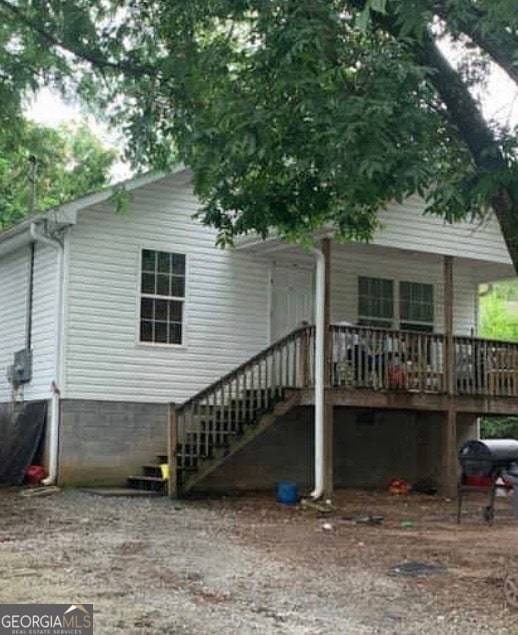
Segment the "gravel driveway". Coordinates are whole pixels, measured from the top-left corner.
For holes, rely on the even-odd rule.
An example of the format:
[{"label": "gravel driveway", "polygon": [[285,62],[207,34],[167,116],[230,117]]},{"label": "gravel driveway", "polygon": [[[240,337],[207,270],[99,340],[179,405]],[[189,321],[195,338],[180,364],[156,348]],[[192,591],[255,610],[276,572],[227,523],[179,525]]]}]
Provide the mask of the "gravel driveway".
[{"label": "gravel driveway", "polygon": [[[94,603],[96,633],[163,633],[183,635],[312,634],[462,634],[518,633],[518,617],[506,609],[502,597],[502,572],[510,547],[494,548],[495,536],[512,542],[511,551],[518,554],[517,529],[506,517],[489,529],[474,517],[459,529],[451,524],[452,505],[424,499],[401,503],[382,495],[340,493],[333,514],[277,505],[271,496],[173,503],[164,498],[129,498],[103,497],[72,490],[43,498],[25,498],[11,490],[0,491],[0,595],[2,603]],[[393,564],[415,560],[447,566],[449,572],[423,578],[403,578],[391,574]],[[368,507],[382,512],[387,520],[378,528],[351,522],[350,515]],[[469,560],[473,550],[487,544],[486,559]]]}]

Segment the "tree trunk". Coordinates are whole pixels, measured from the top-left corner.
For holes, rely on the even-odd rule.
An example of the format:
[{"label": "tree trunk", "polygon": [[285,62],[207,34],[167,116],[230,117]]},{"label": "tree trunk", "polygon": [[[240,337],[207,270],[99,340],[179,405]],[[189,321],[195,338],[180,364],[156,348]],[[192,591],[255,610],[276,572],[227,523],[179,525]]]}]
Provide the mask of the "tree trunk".
[{"label": "tree trunk", "polygon": [[[488,124],[484,119],[475,101],[463,81],[439,50],[433,37],[427,34],[422,45],[418,49],[419,62],[435,70],[431,75],[431,80],[446,106],[450,117],[470,151],[475,163],[481,172],[493,175],[496,182],[503,182],[505,173],[509,171],[509,167]],[[491,197],[490,201],[498,221],[515,270],[518,274],[518,201],[513,198],[511,190],[502,184]]]}]

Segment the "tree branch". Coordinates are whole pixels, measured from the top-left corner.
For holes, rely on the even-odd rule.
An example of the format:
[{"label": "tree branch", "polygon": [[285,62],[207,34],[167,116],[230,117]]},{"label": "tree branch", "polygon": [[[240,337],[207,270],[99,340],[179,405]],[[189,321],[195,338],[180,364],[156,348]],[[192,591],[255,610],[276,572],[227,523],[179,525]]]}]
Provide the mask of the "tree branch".
[{"label": "tree branch", "polygon": [[[440,0],[432,0],[432,12],[452,28],[449,30],[462,32],[474,42],[479,48],[490,56],[497,65],[501,67],[514,82],[518,83],[518,67],[515,61],[518,50],[518,39],[514,33],[501,29],[497,36],[483,32],[482,25],[487,12],[475,6],[470,7],[469,14],[462,18],[456,16],[452,17],[448,10]],[[452,22],[456,23],[457,29]]]},{"label": "tree branch", "polygon": [[426,34],[422,46],[417,48],[421,63],[435,70],[430,76],[430,78],[446,106],[451,117],[469,148],[477,166],[484,169],[502,168],[505,164],[502,157],[498,158],[500,154],[498,146],[490,128],[484,119],[475,100],[461,78],[438,48],[433,36]]},{"label": "tree branch", "polygon": [[108,69],[126,73],[137,78],[154,73],[155,69],[150,66],[139,66],[123,62],[112,62],[94,52],[86,50],[74,43],[63,41],[54,36],[28,17],[24,12],[6,0],[0,0],[0,9],[2,7],[12,15],[24,26],[28,28],[35,33],[47,43],[62,49],[71,53],[78,58],[91,64],[99,70]]},{"label": "tree branch", "polygon": [[[417,49],[421,63],[435,70],[431,75],[431,80],[448,110],[449,115],[469,149],[478,168],[485,172],[493,173],[496,178],[501,177],[508,167],[490,128],[485,121],[474,99],[460,77],[439,50],[435,41],[430,34],[425,34],[423,45]],[[510,190],[502,185],[491,198],[491,203],[501,228],[504,239],[515,268],[518,274],[518,202],[513,200]]]}]

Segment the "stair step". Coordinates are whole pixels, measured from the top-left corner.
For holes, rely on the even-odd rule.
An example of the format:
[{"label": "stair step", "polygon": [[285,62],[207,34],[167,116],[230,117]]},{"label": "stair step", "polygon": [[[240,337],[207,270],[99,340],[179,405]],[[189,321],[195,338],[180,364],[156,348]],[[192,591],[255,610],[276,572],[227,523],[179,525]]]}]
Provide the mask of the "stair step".
[{"label": "stair step", "polygon": [[218,430],[201,430],[197,432],[190,432],[186,433],[183,443],[185,445],[190,445],[195,446],[198,444],[203,446],[208,437],[209,444],[213,441],[218,441],[235,436],[238,432],[237,430],[223,429]]},{"label": "stair step", "polygon": [[162,478],[162,470],[160,465],[158,464],[148,464],[142,466],[143,472],[143,476],[156,477]]},{"label": "stair step", "polygon": [[216,436],[219,435],[225,435],[240,434],[249,423],[247,422],[222,422],[218,422],[216,427],[213,422],[204,422],[200,423],[200,428],[199,433],[204,435],[207,434]]},{"label": "stair step", "polygon": [[182,457],[199,459],[202,458],[208,458],[208,455],[204,453],[205,449],[204,447],[198,448],[195,446],[191,447],[186,445],[179,444],[177,448],[177,457],[182,456]]},{"label": "stair step", "polygon": [[160,477],[148,476],[141,475],[137,476],[131,476],[127,477],[127,483],[128,487],[136,489],[154,491],[165,491],[167,482],[167,480]]},{"label": "stair step", "polygon": [[[194,402],[181,411],[181,428],[182,434],[177,445],[175,459],[177,492],[182,492],[184,487],[186,493],[230,455],[236,452],[275,420],[278,415],[276,405],[284,399],[285,389],[276,391],[250,388],[244,391],[239,396],[223,395],[224,404],[210,404],[205,400]],[[127,487],[139,490],[166,494],[168,487],[168,481],[162,477],[161,465],[169,463],[167,451],[159,450],[156,454],[156,463],[151,462],[142,466],[143,475],[127,477]],[[253,427],[262,422],[255,433]],[[296,403],[296,395],[293,395],[291,401]],[[292,407],[291,402],[283,406]]]}]

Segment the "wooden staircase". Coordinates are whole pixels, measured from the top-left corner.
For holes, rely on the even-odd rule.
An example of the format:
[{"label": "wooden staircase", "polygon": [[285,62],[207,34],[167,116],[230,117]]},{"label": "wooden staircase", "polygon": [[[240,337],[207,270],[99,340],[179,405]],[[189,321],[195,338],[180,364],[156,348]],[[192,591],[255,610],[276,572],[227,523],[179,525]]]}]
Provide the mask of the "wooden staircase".
[{"label": "wooden staircase", "polygon": [[[128,487],[157,492],[169,492],[173,497],[185,496],[204,479],[296,405],[299,399],[299,388],[308,385],[314,328],[308,326],[296,330],[252,358],[181,405],[171,407],[168,444],[172,451],[157,454],[157,463],[143,466],[142,475],[128,477]],[[160,464],[169,464],[169,480],[163,478]]]},{"label": "wooden staircase", "polygon": [[162,470],[162,465],[168,464],[168,452],[157,452],[155,456],[156,462],[143,465],[142,466],[140,475],[130,476],[127,479],[127,486],[130,488],[157,494],[167,494],[167,479],[163,477]]}]

